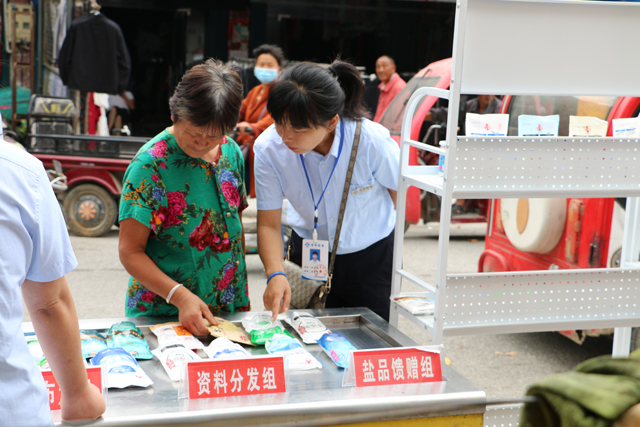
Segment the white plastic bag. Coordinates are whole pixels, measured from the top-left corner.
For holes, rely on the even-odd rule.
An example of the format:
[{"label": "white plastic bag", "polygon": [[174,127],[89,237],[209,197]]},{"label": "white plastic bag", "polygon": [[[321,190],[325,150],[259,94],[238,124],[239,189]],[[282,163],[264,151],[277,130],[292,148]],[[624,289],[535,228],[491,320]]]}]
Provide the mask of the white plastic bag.
[{"label": "white plastic bag", "polygon": [[212,359],[231,359],[251,357],[251,354],[241,346],[224,337],[220,337],[212,341],[210,345],[204,348],[205,353]]},{"label": "white plastic bag", "polygon": [[305,344],[316,344],[316,342],[324,333],[329,332],[325,325],[309,313],[303,312],[298,312],[294,311],[289,314],[291,315],[284,320],[293,327],[300,336]]},{"label": "white plastic bag", "polygon": [[173,344],[181,344],[190,349],[200,349],[204,348],[202,342],[195,337],[178,322],[160,324],[150,327],[150,330],[158,337],[158,347],[164,347]]},{"label": "white plastic bag", "polygon": [[178,343],[173,343],[157,348],[151,351],[160,361],[171,381],[179,381],[183,364],[188,361],[195,360],[201,360],[202,358],[194,352],[182,344]]},{"label": "white plastic bag", "polygon": [[297,339],[289,337],[288,335],[276,334],[273,339],[265,344],[265,347],[268,353],[284,356],[285,368],[298,371],[322,368],[322,364],[307,351]]}]

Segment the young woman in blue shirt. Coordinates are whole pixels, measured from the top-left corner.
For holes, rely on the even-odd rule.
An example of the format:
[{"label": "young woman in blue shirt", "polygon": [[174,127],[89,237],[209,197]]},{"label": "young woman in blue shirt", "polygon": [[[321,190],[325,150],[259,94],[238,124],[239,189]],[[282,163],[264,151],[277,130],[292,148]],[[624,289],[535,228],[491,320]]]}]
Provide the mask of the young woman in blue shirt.
[{"label": "young woman in blue shirt", "polygon": [[301,63],[285,71],[278,82],[273,84],[266,107],[276,123],[260,135],[254,146],[258,217],[258,248],[269,281],[264,296],[265,307],[275,315],[288,309],[291,293],[287,278],[283,273],[283,245],[281,235],[281,214],[283,197],[289,200],[287,221],[293,230],[290,257],[297,264],[301,265],[302,239],[313,239],[314,218],[317,211],[317,239],[328,241],[329,251],[333,246],[341,202],[358,119],[362,121],[360,141],[350,186],[337,252],[331,288],[326,304],[327,308],[350,307],[367,307],[388,320],[392,271],[393,237],[396,219],[395,203],[398,180],[399,149],[386,128],[369,120],[369,115],[363,104],[364,84],[357,69],[351,64],[336,60],[328,69],[312,63]]}]

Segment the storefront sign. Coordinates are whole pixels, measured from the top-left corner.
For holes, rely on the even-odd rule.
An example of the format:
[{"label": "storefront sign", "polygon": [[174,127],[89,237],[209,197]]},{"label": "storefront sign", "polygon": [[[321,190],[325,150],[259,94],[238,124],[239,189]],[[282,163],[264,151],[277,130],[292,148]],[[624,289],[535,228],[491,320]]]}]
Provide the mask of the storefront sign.
[{"label": "storefront sign", "polygon": [[[52,371],[42,371],[46,386],[51,410],[60,410],[61,391]],[[89,382],[96,386],[104,394],[103,390],[102,373],[102,367],[98,366],[86,368],[88,378]]]},{"label": "storefront sign", "polygon": [[437,382],[442,381],[440,353],[413,348],[406,348],[398,349],[390,348],[390,349],[367,351],[353,351],[353,364],[350,368],[354,370],[356,387],[416,383]]},{"label": "storefront sign", "polygon": [[266,356],[242,359],[191,361],[187,363],[188,389],[188,395],[190,399],[207,398],[229,396],[252,395],[272,393],[281,393],[286,391],[284,364],[283,356]]}]

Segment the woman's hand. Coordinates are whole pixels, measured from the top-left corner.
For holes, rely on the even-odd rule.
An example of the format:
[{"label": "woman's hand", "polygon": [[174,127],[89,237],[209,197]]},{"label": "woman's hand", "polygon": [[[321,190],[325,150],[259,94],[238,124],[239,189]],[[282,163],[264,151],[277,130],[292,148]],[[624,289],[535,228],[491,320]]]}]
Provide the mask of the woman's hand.
[{"label": "woman's hand", "polygon": [[237,129],[239,134],[246,134],[248,133],[244,130],[247,128],[251,128],[251,126],[249,122],[243,121],[244,122],[239,122],[236,126]]},{"label": "woman's hand", "polygon": [[87,382],[86,387],[75,395],[67,395],[63,393],[61,397],[61,416],[63,421],[91,421],[101,416],[106,411],[106,402],[99,389],[91,383]]},{"label": "woman's hand", "polygon": [[197,296],[181,285],[171,298],[171,303],[178,307],[179,313],[179,321],[188,331],[197,336],[205,336],[210,334],[203,319],[207,320],[214,325],[219,325],[206,304]]},{"label": "woman's hand", "polygon": [[263,300],[265,308],[272,311],[272,321],[275,321],[279,313],[287,312],[291,298],[291,291],[290,286],[286,277],[282,275],[277,275],[270,280],[263,296]]}]

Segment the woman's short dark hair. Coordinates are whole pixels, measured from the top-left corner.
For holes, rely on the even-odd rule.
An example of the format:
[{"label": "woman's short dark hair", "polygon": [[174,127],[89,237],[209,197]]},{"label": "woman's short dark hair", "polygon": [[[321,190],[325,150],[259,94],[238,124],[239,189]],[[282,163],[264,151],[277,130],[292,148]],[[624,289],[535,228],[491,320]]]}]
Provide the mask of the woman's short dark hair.
[{"label": "woman's short dark hair", "polygon": [[253,50],[253,54],[256,59],[263,54],[269,54],[273,56],[277,61],[279,66],[282,66],[285,59],[284,54],[281,48],[275,45],[268,44],[264,44]]},{"label": "woman's short dark hair", "polygon": [[174,123],[183,120],[187,121],[198,127],[208,129],[214,132],[230,132],[238,122],[240,115],[240,110],[243,98],[242,83],[237,73],[217,60],[210,59],[205,62],[190,69],[182,78],[169,101],[172,118]]},{"label": "woman's short dark hair", "polygon": [[343,117],[354,119],[364,117],[369,118],[370,114],[363,104],[363,97],[365,89],[364,83],[357,69],[351,64],[337,59],[327,68],[311,63],[300,63],[284,71],[279,80],[272,84],[267,105],[268,111],[277,124],[287,123],[296,128],[301,129],[324,126],[337,114]]}]

